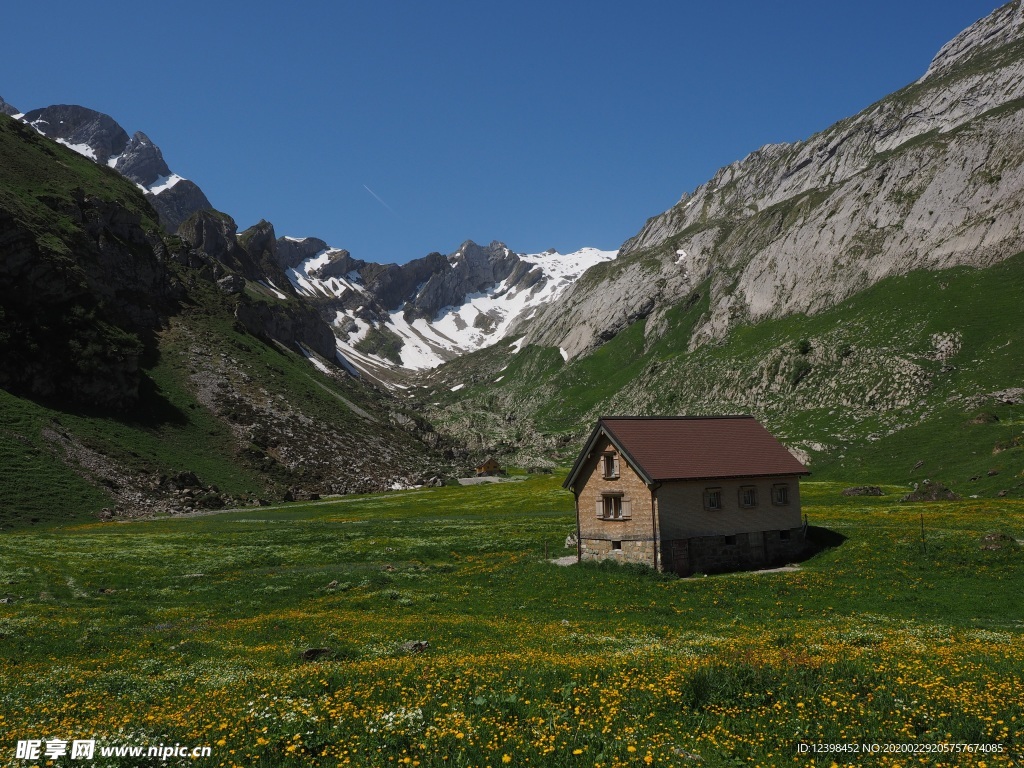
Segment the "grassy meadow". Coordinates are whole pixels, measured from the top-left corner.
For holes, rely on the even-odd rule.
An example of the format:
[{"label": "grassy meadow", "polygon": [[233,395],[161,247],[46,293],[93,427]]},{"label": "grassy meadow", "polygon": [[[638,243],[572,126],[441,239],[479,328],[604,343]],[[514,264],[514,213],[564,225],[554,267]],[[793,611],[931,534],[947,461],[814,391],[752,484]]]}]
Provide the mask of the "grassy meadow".
[{"label": "grassy meadow", "polygon": [[[802,493],[810,522],[847,537],[793,571],[677,579],[637,567],[551,564],[574,525],[571,495],[561,490],[559,476],[536,476],[517,483],[415,490],[197,517],[120,523],[64,523],[4,532],[0,544],[0,660],[0,765],[45,765],[15,758],[17,740],[97,739],[98,745],[208,745],[212,758],[100,758],[88,762],[61,757],[54,765],[339,766],[575,766],[1020,765],[1024,758],[1024,572],[1018,540],[1024,539],[1024,501],[987,499],[918,505],[897,503],[899,488],[877,498],[843,498],[838,484],[807,482]],[[800,754],[798,744],[1000,744],[1002,753]],[[412,640],[429,643],[419,652],[402,648]],[[315,661],[302,658],[309,649],[325,649]]]}]

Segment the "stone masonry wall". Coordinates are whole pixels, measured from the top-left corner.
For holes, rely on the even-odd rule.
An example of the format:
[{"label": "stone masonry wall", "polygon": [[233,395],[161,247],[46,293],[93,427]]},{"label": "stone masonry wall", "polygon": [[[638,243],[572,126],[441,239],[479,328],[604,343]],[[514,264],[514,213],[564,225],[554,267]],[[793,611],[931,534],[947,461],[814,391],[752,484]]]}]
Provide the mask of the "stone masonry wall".
[{"label": "stone masonry wall", "polygon": [[[580,532],[580,555],[582,559],[598,559],[609,556],[653,566],[655,554],[651,494],[645,483],[619,454],[609,440],[602,435],[581,469],[579,477],[586,480],[577,497]],[[623,500],[629,502],[631,513],[628,519],[617,520],[605,519],[597,515],[597,503],[605,493],[622,494]],[[619,478],[605,480],[600,463],[605,453],[614,453],[619,459]],[[613,542],[619,542],[620,549],[613,549]]]}]

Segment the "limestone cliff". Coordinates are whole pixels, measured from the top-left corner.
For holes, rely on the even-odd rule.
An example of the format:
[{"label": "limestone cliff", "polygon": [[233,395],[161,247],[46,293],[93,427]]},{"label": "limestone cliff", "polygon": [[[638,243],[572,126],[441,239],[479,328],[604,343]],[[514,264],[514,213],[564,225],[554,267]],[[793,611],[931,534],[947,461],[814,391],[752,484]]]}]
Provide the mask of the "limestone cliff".
[{"label": "limestone cliff", "polygon": [[726,167],[667,211],[651,219],[622,247],[618,261],[588,273],[557,306],[548,307],[526,330],[528,342],[561,347],[570,358],[592,349],[641,317],[648,317],[647,335],[658,336],[666,310],[698,294],[710,294],[710,307],[691,335],[690,348],[723,338],[735,324],[795,313],[818,313],[889,275],[960,265],[988,266],[1024,249],[1024,10],[1017,0],[978,22],[941,49],[922,79],[802,142],[766,146]]}]

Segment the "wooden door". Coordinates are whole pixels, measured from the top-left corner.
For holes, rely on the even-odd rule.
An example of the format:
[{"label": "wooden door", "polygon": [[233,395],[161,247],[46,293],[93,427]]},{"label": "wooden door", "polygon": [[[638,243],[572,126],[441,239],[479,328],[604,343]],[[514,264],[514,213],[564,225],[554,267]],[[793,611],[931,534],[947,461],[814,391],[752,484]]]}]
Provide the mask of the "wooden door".
[{"label": "wooden door", "polygon": [[751,562],[755,564],[764,564],[766,561],[766,554],[767,550],[766,541],[766,532],[754,532],[747,535],[750,548]]},{"label": "wooden door", "polygon": [[689,542],[688,538],[683,540],[676,540],[671,543],[671,570],[677,574],[682,575],[689,575],[691,572],[690,561]]}]

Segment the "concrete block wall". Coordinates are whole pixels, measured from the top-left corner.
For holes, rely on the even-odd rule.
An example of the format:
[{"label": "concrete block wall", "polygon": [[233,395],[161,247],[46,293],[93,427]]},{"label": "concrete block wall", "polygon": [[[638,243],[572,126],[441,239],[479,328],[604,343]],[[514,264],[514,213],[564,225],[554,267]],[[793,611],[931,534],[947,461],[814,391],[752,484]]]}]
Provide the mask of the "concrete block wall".
[{"label": "concrete block wall", "polygon": [[714,573],[770,567],[785,564],[800,556],[805,546],[801,528],[788,529],[789,540],[783,539],[779,530],[771,531],[732,534],[733,543],[728,543],[730,538],[725,535],[696,537],[678,540],[662,541],[660,557],[663,564],[663,569],[685,575],[696,573]]}]

